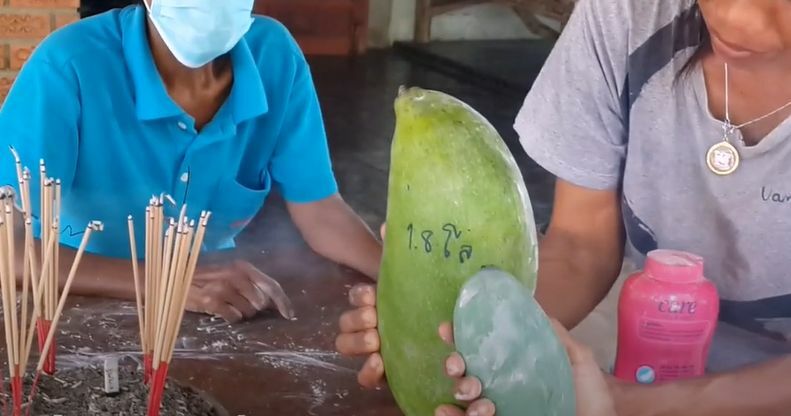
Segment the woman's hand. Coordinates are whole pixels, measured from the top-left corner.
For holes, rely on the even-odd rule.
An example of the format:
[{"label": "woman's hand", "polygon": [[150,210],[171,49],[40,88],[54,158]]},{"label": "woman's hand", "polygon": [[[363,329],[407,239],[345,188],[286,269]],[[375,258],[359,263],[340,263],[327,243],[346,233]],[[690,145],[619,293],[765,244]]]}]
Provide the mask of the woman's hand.
[{"label": "woman's hand", "polygon": [[283,317],[289,320],[294,319],[294,311],[291,302],[278,282],[264,273],[248,262],[237,260],[228,265],[216,265],[200,268],[196,271],[188,297],[187,309],[193,312],[204,313],[221,317],[229,322],[236,322],[254,317],[261,311],[275,307]]},{"label": "woman's hand", "polygon": [[376,293],[374,285],[362,284],[352,288],[349,294],[350,302],[356,309],[348,311],[342,314],[339,321],[341,334],[336,338],[336,350],[342,354],[350,356],[369,355],[358,375],[358,383],[367,388],[375,387],[381,384],[384,378],[384,367],[381,355],[379,354],[380,340],[377,328],[378,321],[376,307]]},{"label": "woman's hand", "polygon": [[[590,349],[577,343],[563,326],[553,319],[553,324],[555,331],[567,350],[573,371],[576,396],[577,416],[616,416],[614,402],[603,372],[599,368]],[[440,406],[435,412],[436,416],[462,416],[466,415],[487,416],[495,416],[495,405],[489,400],[481,397],[483,386],[477,378],[470,376],[465,376],[466,367],[463,359],[460,354],[453,352],[445,362],[446,374],[455,380],[454,397],[458,400],[469,404],[466,412],[458,407],[447,405]],[[439,329],[440,336],[448,345],[453,345],[453,333],[451,324],[443,323]]]}]

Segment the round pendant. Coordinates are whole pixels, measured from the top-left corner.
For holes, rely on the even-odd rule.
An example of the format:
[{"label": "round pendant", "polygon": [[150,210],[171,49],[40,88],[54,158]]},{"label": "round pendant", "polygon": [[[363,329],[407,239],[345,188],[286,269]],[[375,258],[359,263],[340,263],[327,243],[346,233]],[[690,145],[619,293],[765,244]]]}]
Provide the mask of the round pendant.
[{"label": "round pendant", "polygon": [[740,157],[736,148],[727,141],[721,141],[710,147],[706,156],[707,167],[714,173],[721,176],[732,174],[738,168],[740,161]]}]

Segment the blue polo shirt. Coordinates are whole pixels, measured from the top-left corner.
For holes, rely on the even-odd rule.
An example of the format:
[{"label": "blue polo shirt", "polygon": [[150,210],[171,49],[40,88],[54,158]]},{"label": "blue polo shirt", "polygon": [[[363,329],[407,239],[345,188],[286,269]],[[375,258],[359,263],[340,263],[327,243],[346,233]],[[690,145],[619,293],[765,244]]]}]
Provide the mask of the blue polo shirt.
[{"label": "blue polo shirt", "polygon": [[[132,6],[86,19],[55,32],[38,47],[21,72],[0,111],[0,183],[17,185],[15,166],[7,145],[13,145],[33,175],[32,199],[38,216],[38,162],[44,158],[50,176],[62,180],[62,244],[78,248],[83,230],[91,219],[105,223],[105,231],[92,236],[88,252],[115,257],[129,257],[127,215],[135,215],[136,237],[142,254],[145,208],[152,195],[168,193],[180,204],[187,203],[189,216],[197,219],[202,209],[213,212],[206,238],[206,249],[232,248],[235,237],[260,209],[271,190],[276,187],[289,203],[311,203],[337,193],[320,108],[308,65],[293,38],[282,25],[269,18],[257,17],[250,31],[230,53],[235,81],[229,96],[212,121],[198,132],[192,119],[169,96],[154,64],[147,37],[145,8]],[[167,207],[166,215],[177,216],[179,207]]]}]

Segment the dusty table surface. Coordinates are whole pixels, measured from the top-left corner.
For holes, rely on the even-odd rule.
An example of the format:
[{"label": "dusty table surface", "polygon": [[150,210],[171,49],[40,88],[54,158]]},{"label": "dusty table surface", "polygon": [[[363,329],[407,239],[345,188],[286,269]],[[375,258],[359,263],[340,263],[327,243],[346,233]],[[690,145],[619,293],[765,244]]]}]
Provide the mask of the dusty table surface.
[{"label": "dusty table surface", "polygon": [[[297,320],[286,321],[274,312],[264,312],[253,320],[231,325],[218,318],[190,313],[185,315],[172,364],[171,376],[214,397],[233,415],[259,416],[344,415],[401,415],[388,390],[364,390],[356,383],[356,370],[363,360],[343,357],[334,351],[334,339],[338,332],[338,317],[348,306],[348,291],[355,284],[368,281],[364,276],[320,258],[306,247],[289,221],[285,221],[283,209],[275,205],[264,212],[239,239],[237,249],[219,258],[244,258],[278,280],[294,304]],[[72,297],[61,321],[58,339],[58,369],[100,362],[109,354],[141,360],[135,303],[107,299]]]},{"label": "dusty table surface", "polygon": [[[213,396],[234,415],[400,415],[389,391],[364,390],[357,385],[355,369],[361,364],[359,360],[342,357],[334,351],[334,338],[337,333],[337,318],[347,307],[347,294],[350,286],[365,280],[357,274],[319,259],[301,247],[296,246],[265,251],[256,262],[272,276],[277,276],[294,303],[298,320],[286,321],[270,311],[248,322],[229,324],[219,319],[196,314],[188,314],[183,323],[171,372],[173,377]],[[140,359],[136,311],[133,303],[75,297],[62,322],[59,340],[59,368],[102,359],[107,354],[131,355]]]}]

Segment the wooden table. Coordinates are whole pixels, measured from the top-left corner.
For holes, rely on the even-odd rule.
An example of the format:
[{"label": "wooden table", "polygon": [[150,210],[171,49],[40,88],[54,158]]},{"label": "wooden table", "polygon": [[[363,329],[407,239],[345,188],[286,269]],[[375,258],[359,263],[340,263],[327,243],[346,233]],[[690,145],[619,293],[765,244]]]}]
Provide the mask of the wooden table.
[{"label": "wooden table", "polygon": [[[305,247],[277,202],[272,201],[263,216],[254,222],[240,240],[240,245],[234,255],[248,260],[279,280],[294,303],[298,320],[289,322],[270,312],[248,322],[231,325],[204,315],[188,314],[183,324],[171,372],[173,377],[213,396],[233,415],[259,416],[348,415],[394,416],[401,414],[387,389],[376,391],[361,389],[356,382],[356,370],[361,364],[360,360],[343,358],[334,352],[334,339],[337,333],[337,318],[347,307],[347,293],[350,286],[366,280],[356,273],[321,259]],[[106,299],[73,298],[60,326],[58,364],[59,368],[101,361],[109,353],[140,359],[136,311],[134,304]]]}]

